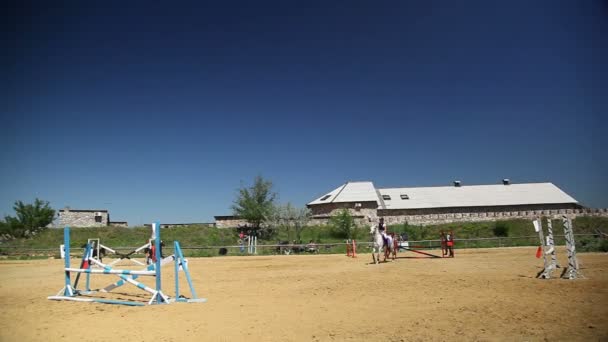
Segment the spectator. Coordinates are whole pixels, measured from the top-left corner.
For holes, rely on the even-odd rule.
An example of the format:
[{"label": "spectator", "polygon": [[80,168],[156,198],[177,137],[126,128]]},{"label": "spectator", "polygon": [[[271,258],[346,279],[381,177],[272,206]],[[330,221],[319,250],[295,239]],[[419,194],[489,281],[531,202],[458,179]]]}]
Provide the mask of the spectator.
[{"label": "spectator", "polygon": [[446,239],[446,243],[447,247],[448,257],[454,257],[453,247],[454,245],[454,238],[453,231],[451,231],[447,234]]},{"label": "spectator", "polygon": [[446,235],[442,230],[440,233],[441,246],[443,258],[444,257],[446,256],[448,252],[447,247],[447,240]]},{"label": "spectator", "polygon": [[309,240],[311,241],[306,245],[306,251],[312,253],[316,253],[318,252],[317,247],[313,240]]}]

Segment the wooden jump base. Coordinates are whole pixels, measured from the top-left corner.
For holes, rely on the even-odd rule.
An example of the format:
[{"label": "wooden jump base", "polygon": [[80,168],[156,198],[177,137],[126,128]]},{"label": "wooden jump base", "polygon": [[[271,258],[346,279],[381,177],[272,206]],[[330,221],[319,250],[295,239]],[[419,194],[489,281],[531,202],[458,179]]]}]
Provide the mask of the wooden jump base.
[{"label": "wooden jump base", "polygon": [[[80,269],[70,267],[70,228],[66,226],[64,230],[65,265],[64,270],[65,275],[64,279],[65,285],[57,295],[46,297],[51,300],[62,300],[136,306],[144,306],[144,302],[116,300],[100,298],[83,298],[78,296],[87,293],[95,293],[88,288],[89,283],[87,278],[87,291],[76,290],[76,282],[72,287],[71,278],[71,273],[84,273],[88,275],[93,274],[110,274],[118,276],[121,280],[104,288],[101,292],[106,292],[128,283],[153,295],[147,304],[166,304],[174,302],[206,302],[206,298],[198,298],[191,279],[186,259],[184,258],[178,241],[174,241],[175,254],[161,261],[160,254],[160,223],[156,221],[153,225],[155,248],[155,263],[148,266],[143,270],[135,270],[113,269],[111,265],[107,265],[93,258],[93,254],[91,250],[91,245],[87,242]],[[161,287],[161,266],[174,260],[175,280],[175,298],[171,298],[164,294]],[[193,298],[189,299],[180,295],[179,274],[180,269],[184,272]],[[156,287],[152,288],[136,280],[140,276],[154,276]],[[102,269],[92,269],[93,264]]]}]

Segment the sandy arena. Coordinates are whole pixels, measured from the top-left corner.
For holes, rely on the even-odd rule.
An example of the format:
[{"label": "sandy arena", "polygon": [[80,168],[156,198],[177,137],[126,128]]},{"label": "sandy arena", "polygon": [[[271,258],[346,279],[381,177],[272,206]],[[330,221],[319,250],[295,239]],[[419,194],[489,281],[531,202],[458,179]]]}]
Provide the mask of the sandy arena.
[{"label": "sandy arena", "polygon": [[[458,250],[456,259],[402,258],[390,263],[370,266],[371,254],[361,254],[355,259],[339,255],[323,255],[191,258],[189,264],[199,296],[209,298],[208,303],[162,305],[141,307],[86,303],[49,301],[46,297],[57,293],[63,285],[62,260],[0,261],[0,337],[1,341],[261,341],[416,341],[452,340],[513,341],[595,341],[608,340],[608,254],[578,254],[586,279],[572,281],[559,279],[539,280],[534,278],[543,261],[534,257],[536,248],[505,248],[500,249]],[[134,298],[126,294],[137,294],[136,300],[145,300],[149,295],[128,285],[107,298],[121,299]],[[174,294],[172,268],[164,268],[163,286],[169,296]],[[117,279],[111,275],[93,275],[92,288],[102,287]],[[564,250],[558,252],[560,264],[566,264]],[[411,252],[399,255],[413,257]]]}]

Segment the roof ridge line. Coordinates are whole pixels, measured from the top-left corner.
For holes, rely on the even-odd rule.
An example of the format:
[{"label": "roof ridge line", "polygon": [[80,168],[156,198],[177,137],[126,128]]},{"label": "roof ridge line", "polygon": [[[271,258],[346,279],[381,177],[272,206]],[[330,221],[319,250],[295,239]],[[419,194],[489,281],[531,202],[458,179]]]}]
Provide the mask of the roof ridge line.
[{"label": "roof ridge line", "polygon": [[333,203],[341,193],[344,189],[350,182],[347,181],[338,192],[329,203]]}]

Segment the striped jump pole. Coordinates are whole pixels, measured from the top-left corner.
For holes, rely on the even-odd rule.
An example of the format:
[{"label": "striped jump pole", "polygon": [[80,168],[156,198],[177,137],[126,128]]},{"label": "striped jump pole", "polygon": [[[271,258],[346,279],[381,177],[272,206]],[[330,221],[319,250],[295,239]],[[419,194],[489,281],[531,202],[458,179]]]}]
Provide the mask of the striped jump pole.
[{"label": "striped jump pole", "polygon": [[51,296],[47,299],[59,300],[63,300],[83,302],[92,302],[106,304],[115,304],[133,306],[144,306],[147,304],[140,302],[126,301],[116,300],[97,298],[83,298],[73,297],[55,296]]},{"label": "striped jump pole", "polygon": [[156,271],[146,271],[128,270],[114,269],[110,268],[100,269],[91,269],[69,268],[64,269],[70,272],[80,273],[97,274],[111,274],[134,275],[156,276]]},{"label": "striped jump pole", "polygon": [[[134,276],[129,277],[123,274],[118,275],[122,281],[127,282],[139,288],[152,294],[153,296],[148,304],[152,304],[152,302],[159,292],[155,290],[140,282],[139,282],[134,279],[137,275],[132,275]],[[90,261],[100,267],[102,267],[106,270],[111,270],[111,267],[100,262],[99,260],[91,259]],[[161,295],[165,301],[169,300],[167,296],[161,293]],[[156,265],[148,265],[148,269],[152,268],[153,269]],[[151,272],[155,272],[151,270],[145,270]]]},{"label": "striped jump pole", "polygon": [[[105,287],[100,291],[104,292],[109,292],[125,284],[125,280],[120,280],[116,282]],[[161,261],[161,268],[170,262],[171,262],[175,259],[175,255],[172,255],[165,258]],[[153,271],[155,268],[155,264],[152,264],[147,266],[144,270]],[[140,275],[132,275],[131,278],[133,279],[137,279]],[[110,266],[111,264],[107,265]]]},{"label": "striped jump pole", "polygon": [[[90,267],[89,258],[90,253],[91,249],[90,245],[87,243],[85,246],[85,250],[82,257],[79,269],[86,269]],[[79,272],[76,276],[75,281],[73,287],[76,291],[77,290],[81,274]],[[89,280],[89,275],[87,275],[86,280],[85,291],[89,291],[89,284],[90,278]]]},{"label": "striped jump pole", "polygon": [[[198,298],[197,294],[194,288],[187,262],[183,255],[181,248],[178,241],[174,241],[175,259],[175,266],[174,264],[175,271],[175,301],[182,302],[205,302],[208,300],[204,298]],[[189,299],[181,298],[179,288],[179,268],[180,264],[185,274],[187,281],[189,285],[190,291],[193,298]]]},{"label": "striped jump pole", "polygon": [[74,290],[71,284],[71,277],[70,272],[66,269],[70,267],[70,229],[68,225],[64,229],[64,241],[65,257],[64,262],[66,270],[65,271],[65,285],[64,289],[59,292],[63,292],[63,296],[67,296],[71,297],[75,295]]},{"label": "striped jump pole", "polygon": [[562,278],[573,279],[581,278],[583,277],[579,270],[579,265],[576,253],[574,236],[571,219],[563,214],[562,219],[565,239],[566,245],[566,250],[568,258],[568,267],[564,269],[560,277]]},{"label": "striped jump pole", "polygon": [[160,239],[160,231],[161,227],[159,221],[156,221],[153,225],[153,231],[155,234],[155,255],[156,259],[155,263],[156,285],[156,294],[151,298],[150,304],[165,304],[169,303],[167,296],[163,295],[161,284],[161,259],[160,246],[161,248]]}]

